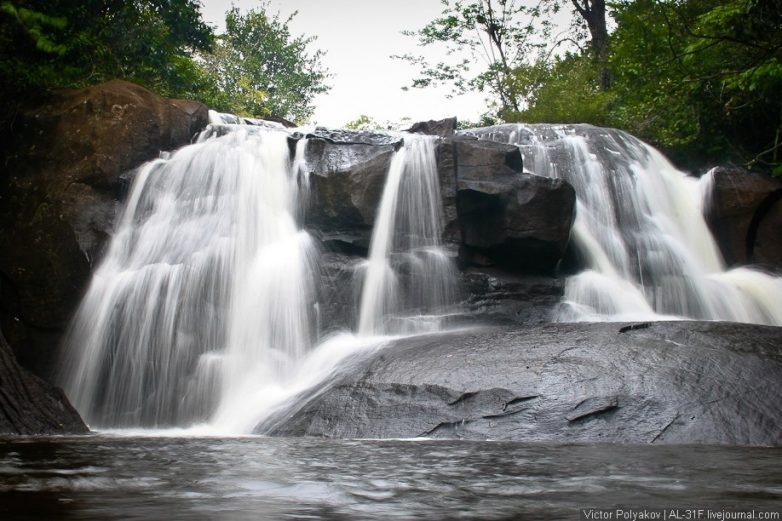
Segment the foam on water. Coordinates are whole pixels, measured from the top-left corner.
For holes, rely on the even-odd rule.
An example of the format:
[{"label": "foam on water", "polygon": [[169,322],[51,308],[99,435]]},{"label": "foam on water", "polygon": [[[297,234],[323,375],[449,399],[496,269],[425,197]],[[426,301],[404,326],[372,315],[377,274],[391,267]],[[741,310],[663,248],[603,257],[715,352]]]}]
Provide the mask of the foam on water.
[{"label": "foam on water", "polygon": [[586,270],[568,278],[563,304],[557,318],[564,321],[699,319],[782,325],[782,300],[778,291],[780,279],[766,273],[746,268],[728,271],[703,217],[704,193],[709,191],[709,178],[700,181],[679,171],[658,151],[625,132],[586,125],[524,125],[518,124],[483,128],[469,131],[482,138],[516,144],[523,154],[525,170],[538,175],[565,179],[575,188],[577,196],[576,220],[571,236],[586,265]]}]

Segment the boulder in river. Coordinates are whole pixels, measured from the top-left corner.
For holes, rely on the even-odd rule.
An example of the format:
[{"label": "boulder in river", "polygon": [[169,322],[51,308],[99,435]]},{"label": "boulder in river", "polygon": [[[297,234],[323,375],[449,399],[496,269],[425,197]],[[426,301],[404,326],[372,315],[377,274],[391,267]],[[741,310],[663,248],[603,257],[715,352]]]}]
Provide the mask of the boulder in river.
[{"label": "boulder in river", "polygon": [[308,227],[315,230],[326,246],[352,253],[366,254],[368,247],[376,214],[382,194],[389,166],[397,144],[378,144],[358,142],[342,142],[320,137],[309,137],[305,157],[305,167],[308,171],[311,193],[306,218]]},{"label": "boulder in river", "polygon": [[571,228],[575,218],[575,192],[572,186],[560,179],[553,179],[522,172],[521,154],[516,146],[480,140],[462,139],[455,141],[456,175],[456,207],[462,243],[466,248],[463,255],[471,262],[474,255],[478,254],[511,271],[541,273],[553,273],[564,255],[569,241]]},{"label": "boulder in river", "polygon": [[270,417],[258,427],[257,432],[280,436],[318,436],[340,438],[412,438],[483,439],[543,442],[696,443],[779,446],[782,442],[782,328],[711,322],[658,322],[629,324],[605,323],[548,324],[522,328],[486,328],[404,338],[374,352],[355,355],[328,384],[298,396],[290,407]]},{"label": "boulder in river", "polygon": [[764,175],[748,172],[740,168],[717,167],[707,175],[711,176],[708,192],[706,196],[705,217],[726,262],[730,266],[752,263],[762,264],[774,268],[782,269],[782,243],[779,239],[779,234],[782,227],[782,181]]},{"label": "boulder in river", "polygon": [[451,117],[440,120],[433,120],[418,122],[414,123],[406,132],[413,133],[418,133],[443,137],[449,137],[454,135],[457,127],[457,117]]}]

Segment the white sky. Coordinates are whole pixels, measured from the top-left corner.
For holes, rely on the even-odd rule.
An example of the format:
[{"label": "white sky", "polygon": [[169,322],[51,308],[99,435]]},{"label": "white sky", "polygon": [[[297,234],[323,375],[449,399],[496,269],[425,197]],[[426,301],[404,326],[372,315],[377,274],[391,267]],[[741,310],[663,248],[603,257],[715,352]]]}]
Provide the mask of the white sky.
[{"label": "white sky", "polygon": [[[478,93],[446,99],[449,87],[405,90],[400,88],[410,84],[417,70],[410,64],[389,58],[391,54],[420,53],[414,38],[402,35],[401,30],[418,30],[442,12],[440,0],[270,0],[270,12],[279,11],[283,19],[296,10],[299,14],[289,23],[293,35],[318,36],[311,48],[327,51],[321,62],[331,71],[331,91],[314,99],[315,111],[312,123],[335,127],[341,126],[363,114],[370,116],[380,123],[396,122],[409,117],[412,122],[456,116],[460,119],[476,120],[485,110],[484,96]],[[261,6],[259,0],[201,0],[203,16],[206,22],[223,31],[225,11],[233,5],[245,10]]]}]

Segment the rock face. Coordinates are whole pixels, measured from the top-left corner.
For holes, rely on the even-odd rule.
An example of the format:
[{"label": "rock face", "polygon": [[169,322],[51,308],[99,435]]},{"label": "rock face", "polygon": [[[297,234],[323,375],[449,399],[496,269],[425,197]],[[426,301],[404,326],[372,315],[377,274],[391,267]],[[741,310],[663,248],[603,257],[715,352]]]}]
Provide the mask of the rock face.
[{"label": "rock face", "polygon": [[779,232],[782,227],[782,184],[779,180],[758,174],[751,173],[739,168],[728,168],[718,167],[710,173],[711,183],[706,206],[705,217],[728,266],[756,263],[782,269],[782,244],[779,240]]},{"label": "rock face", "polygon": [[[453,135],[454,120],[415,124],[410,131],[449,135],[436,140],[435,151],[444,221],[443,239],[453,253],[459,252],[458,261],[462,269],[465,311],[473,317],[461,317],[469,323],[477,319],[495,322],[537,323],[550,320],[552,310],[563,295],[563,280],[552,277],[565,254],[574,217],[575,192],[567,182],[531,175],[522,171],[522,158],[518,147],[468,136]],[[394,142],[386,136],[345,131],[327,131],[320,129],[307,136],[305,169],[309,172],[310,196],[306,218],[307,226],[321,241],[329,254],[322,264],[323,297],[320,301],[336,304],[323,309],[324,325],[351,326],[355,319],[349,312],[358,304],[352,270],[367,253],[374,221],[393,154],[402,145],[401,136]]]},{"label": "rock face", "polygon": [[782,444],[782,328],[719,323],[663,322],[635,324],[552,324],[521,329],[484,329],[402,339],[379,351],[354,358],[330,384],[297,398],[297,404],[260,424],[258,432],[281,436],[300,435],[355,438],[415,437],[510,440],[542,442],[703,443],[750,445],[778,445]]},{"label": "rock face", "polygon": [[431,120],[423,122],[417,122],[407,129],[406,132],[413,133],[418,133],[443,137],[449,137],[454,135],[457,127],[457,121],[456,117],[452,117],[441,120]]},{"label": "rock face", "polygon": [[159,155],[161,151],[171,150],[188,143],[208,122],[208,109],[200,103],[160,98],[142,87],[122,81],[113,81],[85,89],[60,91],[43,106],[28,108],[18,116],[4,159],[0,185],[0,296],[2,302],[0,322],[21,363],[41,374],[48,374],[58,340],[87,282],[91,267],[100,255],[104,242],[112,230],[119,197],[125,188],[122,174]]},{"label": "rock face", "polygon": [[[523,173],[521,155],[517,146],[453,134],[454,120],[415,124],[410,130],[451,136],[438,139],[435,150],[444,219],[443,240],[462,247],[462,261],[468,265],[497,265],[518,273],[552,274],[565,253],[575,215],[575,191],[564,181]],[[322,130],[309,136],[306,152],[306,168],[310,171],[311,197],[306,222],[327,245],[333,245],[342,252],[365,254],[391,159],[401,142],[389,142],[356,133],[334,131],[327,135]]]},{"label": "rock face", "polygon": [[[466,263],[475,265],[496,264],[512,272],[531,273],[553,273],[566,251],[575,214],[575,192],[569,184],[561,180],[541,177],[522,172],[522,157],[516,146],[460,136],[443,141],[438,148],[438,167],[440,171],[446,227],[446,238],[453,238],[453,230],[458,229],[463,258]],[[453,167],[453,177],[446,174]]]},{"label": "rock face", "polygon": [[512,178],[499,180],[481,180],[458,178],[457,209],[461,226],[463,243],[471,254],[479,252],[492,259],[498,264],[512,271],[544,273],[553,273],[566,251],[575,214],[575,193],[571,185],[559,179],[553,179],[527,174],[518,174]]},{"label": "rock face", "polygon": [[61,390],[48,384],[19,366],[8,344],[0,332],[0,434],[28,435],[51,434],[79,434],[88,432],[88,429]]},{"label": "rock face", "polygon": [[556,308],[564,294],[565,279],[538,275],[518,275],[493,267],[469,267],[461,271],[461,282],[465,297],[463,310],[473,323],[510,324],[537,324],[551,322]]},{"label": "rock face", "polygon": [[392,144],[341,143],[318,137],[312,137],[307,140],[306,161],[310,182],[310,198],[306,217],[308,226],[316,231],[319,237],[326,245],[351,252],[365,254],[368,249],[376,212],[379,205],[389,166],[396,146]]}]

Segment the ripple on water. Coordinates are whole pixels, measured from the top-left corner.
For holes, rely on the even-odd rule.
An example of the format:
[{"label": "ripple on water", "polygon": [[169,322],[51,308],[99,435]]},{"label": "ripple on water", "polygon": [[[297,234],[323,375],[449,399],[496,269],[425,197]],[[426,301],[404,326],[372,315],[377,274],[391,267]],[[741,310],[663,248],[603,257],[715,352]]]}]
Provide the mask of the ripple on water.
[{"label": "ripple on water", "polygon": [[717,507],[777,508],[782,502],[782,470],[779,465],[782,450],[715,447],[593,446],[528,445],[496,442],[406,441],[243,438],[139,438],[94,436],[86,438],[0,444],[0,519],[166,519],[384,519],[395,520],[575,518],[579,508],[628,504],[651,506],[690,505]]}]

